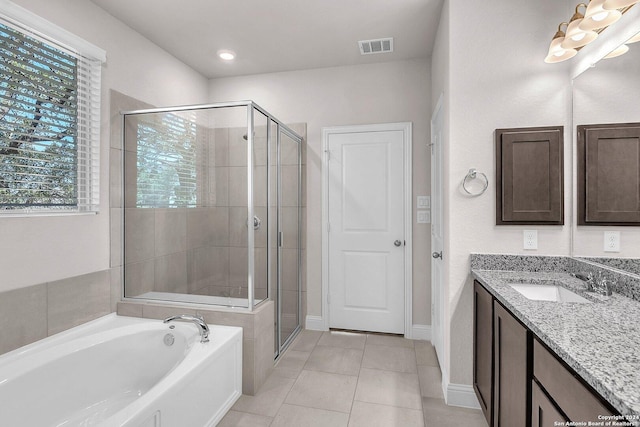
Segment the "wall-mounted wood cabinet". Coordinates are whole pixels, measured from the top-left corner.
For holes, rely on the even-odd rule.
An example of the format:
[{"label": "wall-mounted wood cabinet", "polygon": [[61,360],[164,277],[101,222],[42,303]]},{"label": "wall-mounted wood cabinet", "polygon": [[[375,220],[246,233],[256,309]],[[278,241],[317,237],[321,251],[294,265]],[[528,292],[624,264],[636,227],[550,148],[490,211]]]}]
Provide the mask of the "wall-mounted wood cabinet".
[{"label": "wall-mounted wood cabinet", "polygon": [[577,127],[577,177],[578,199],[578,225],[640,225],[640,123],[624,124],[581,125]]},{"label": "wall-mounted wood cabinet", "polygon": [[499,129],[495,130],[496,152],[496,225],[519,225],[523,224],[546,225],[564,225],[563,126],[553,127],[521,128],[515,129]]}]

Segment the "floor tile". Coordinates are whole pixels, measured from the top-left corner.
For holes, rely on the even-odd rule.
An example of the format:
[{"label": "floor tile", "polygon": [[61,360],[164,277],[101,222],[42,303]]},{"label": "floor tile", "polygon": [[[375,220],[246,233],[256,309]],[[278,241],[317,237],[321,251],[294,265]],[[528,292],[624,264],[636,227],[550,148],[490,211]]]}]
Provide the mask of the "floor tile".
[{"label": "floor tile", "polygon": [[286,378],[273,373],[259,389],[255,396],[242,395],[232,409],[238,411],[273,417],[277,414],[278,409],[285,399],[295,381],[294,379]]},{"label": "floor tile", "polygon": [[346,427],[349,419],[349,414],[345,413],[300,406],[283,404],[270,427]]},{"label": "floor tile", "polygon": [[296,379],[302,370],[311,353],[309,352],[304,352],[293,350],[287,350],[287,351],[278,362],[274,369],[278,374],[284,377]]},{"label": "floor tile", "polygon": [[286,398],[285,402],[291,404],[348,413],[350,412],[358,377],[321,372],[303,370]]},{"label": "floor tile", "polygon": [[347,375],[352,375],[357,376],[359,373],[364,351],[358,349],[322,346],[318,345],[311,354],[304,367],[305,370],[318,371]]},{"label": "floor tile", "polygon": [[273,418],[230,410],[217,426],[218,427],[269,427],[273,420]]},{"label": "floor tile", "polygon": [[368,344],[365,349],[362,363],[362,367],[367,368],[384,370],[411,373],[417,373],[417,368],[415,352],[413,348],[401,347],[395,347],[380,345],[370,345]]},{"label": "floor tile", "polygon": [[431,366],[419,366],[418,371],[421,393],[423,397],[443,398],[442,384],[442,380],[440,368]]},{"label": "floor tile", "polygon": [[404,338],[400,336],[382,335],[372,334],[368,334],[366,344],[376,345],[397,346],[410,348],[414,348],[414,341]]},{"label": "floor tile", "polygon": [[434,346],[430,342],[426,341],[416,341],[414,344],[416,355],[417,365],[435,366],[439,366],[436,352]]},{"label": "floor tile", "polygon": [[348,427],[424,427],[424,418],[421,410],[417,410],[355,401],[353,405]]},{"label": "floor tile", "polygon": [[425,427],[457,427],[461,426],[470,427],[487,427],[487,423],[480,409],[471,409],[449,406],[446,405],[443,399],[427,398],[423,398],[423,407],[425,423]]},{"label": "floor tile", "polygon": [[323,333],[317,345],[349,348],[364,349],[367,336],[366,334],[341,331],[328,331]]},{"label": "floor tile", "polygon": [[421,400],[419,382],[416,374],[377,370],[372,369],[362,368],[359,377],[355,396],[355,400],[364,402],[381,404],[421,410]]},{"label": "floor tile", "polygon": [[323,332],[322,331],[302,330],[298,335],[291,345],[290,350],[302,351],[311,352],[317,343]]}]

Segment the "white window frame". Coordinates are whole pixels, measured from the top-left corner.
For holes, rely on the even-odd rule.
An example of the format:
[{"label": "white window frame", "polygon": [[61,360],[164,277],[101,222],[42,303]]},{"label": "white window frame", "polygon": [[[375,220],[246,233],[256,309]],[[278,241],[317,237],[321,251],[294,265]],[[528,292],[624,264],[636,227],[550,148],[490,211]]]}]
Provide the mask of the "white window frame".
[{"label": "white window frame", "polygon": [[78,180],[77,190],[78,206],[68,209],[26,208],[10,209],[0,209],[0,217],[13,216],[68,215],[94,213],[99,211],[100,197],[100,118],[101,96],[101,66],[106,60],[106,51],[33,13],[7,0],[0,0],[0,18],[3,23],[33,38],[67,52],[79,58],[83,63],[83,72],[87,73],[86,83],[78,85],[79,94],[77,102],[90,110],[90,114],[78,113],[78,158],[83,158],[77,164]]}]

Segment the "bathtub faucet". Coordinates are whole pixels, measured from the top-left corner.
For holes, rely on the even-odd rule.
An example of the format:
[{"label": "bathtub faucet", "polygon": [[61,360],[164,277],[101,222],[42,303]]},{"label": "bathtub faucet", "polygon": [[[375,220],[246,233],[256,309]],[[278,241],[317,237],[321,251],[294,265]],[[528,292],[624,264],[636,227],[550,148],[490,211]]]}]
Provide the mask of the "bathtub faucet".
[{"label": "bathtub faucet", "polygon": [[202,316],[182,315],[177,315],[166,318],[163,322],[168,323],[172,321],[180,321],[191,322],[195,324],[198,328],[200,333],[201,339],[201,343],[209,342],[209,328]]}]

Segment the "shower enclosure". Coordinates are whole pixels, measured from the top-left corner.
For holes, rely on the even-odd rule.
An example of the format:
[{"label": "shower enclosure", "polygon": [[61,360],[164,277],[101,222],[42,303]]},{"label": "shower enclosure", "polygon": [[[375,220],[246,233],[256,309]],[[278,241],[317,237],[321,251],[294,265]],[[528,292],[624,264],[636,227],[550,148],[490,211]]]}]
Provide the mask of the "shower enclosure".
[{"label": "shower enclosure", "polygon": [[275,301],[275,351],[276,357],[300,329],[301,307],[302,180],[301,137],[252,101],[123,112],[124,145],[124,300],[140,300],[228,307],[235,311],[250,311],[270,298]]}]

